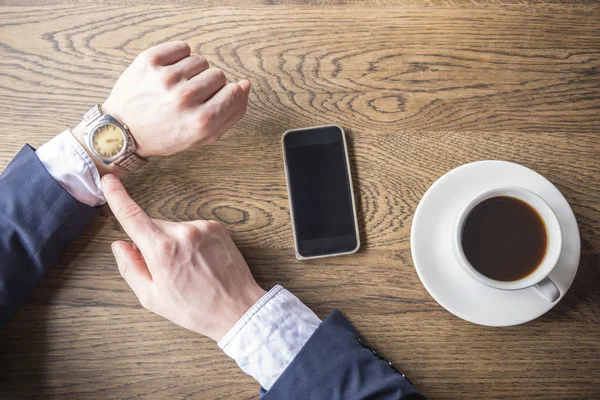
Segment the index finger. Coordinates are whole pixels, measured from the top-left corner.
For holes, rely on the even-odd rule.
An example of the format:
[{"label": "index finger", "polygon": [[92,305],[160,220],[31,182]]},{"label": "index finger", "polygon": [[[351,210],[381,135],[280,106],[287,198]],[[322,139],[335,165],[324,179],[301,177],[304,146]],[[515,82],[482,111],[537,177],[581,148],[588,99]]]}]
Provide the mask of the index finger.
[{"label": "index finger", "polygon": [[150,56],[152,64],[164,66],[171,65],[187,57],[192,53],[190,47],[185,41],[174,41],[156,45],[144,51]]},{"label": "index finger", "polygon": [[156,238],[162,234],[160,230],[138,204],[133,201],[118,178],[115,175],[109,174],[102,177],[103,191],[106,199],[116,218],[130,238],[143,248],[150,248],[155,241]]}]

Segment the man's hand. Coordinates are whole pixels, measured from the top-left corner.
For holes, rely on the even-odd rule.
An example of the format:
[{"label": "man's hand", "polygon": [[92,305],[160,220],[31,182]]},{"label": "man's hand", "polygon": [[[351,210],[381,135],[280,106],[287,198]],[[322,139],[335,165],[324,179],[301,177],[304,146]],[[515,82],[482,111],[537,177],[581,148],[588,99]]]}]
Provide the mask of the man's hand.
[{"label": "man's hand", "polygon": [[114,242],[112,247],[120,273],[137,296],[143,307],[170,320],[176,324],[219,341],[249,308],[264,295],[265,291],[256,284],[245,261],[225,229],[218,222],[202,220],[178,223],[151,219],[144,212],[130,197],[119,180],[113,174],[103,176],[104,195],[115,216],[134,243],[134,247],[123,241]]},{"label": "man's hand", "polygon": [[137,153],[141,156],[146,157],[171,155],[194,146],[214,143],[245,114],[251,85],[248,80],[243,80],[238,83],[227,83],[224,72],[216,68],[209,68],[208,62],[201,55],[192,55],[189,45],[181,40],[155,46],[142,52],[119,78],[108,98],[102,106],[103,111],[116,117],[128,126],[138,145]]}]

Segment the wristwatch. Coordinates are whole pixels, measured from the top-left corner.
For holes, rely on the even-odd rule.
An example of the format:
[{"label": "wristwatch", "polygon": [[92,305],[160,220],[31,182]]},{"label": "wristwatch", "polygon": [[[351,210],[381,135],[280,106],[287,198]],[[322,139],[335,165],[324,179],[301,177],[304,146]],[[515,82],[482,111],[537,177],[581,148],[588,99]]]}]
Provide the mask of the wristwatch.
[{"label": "wristwatch", "polygon": [[103,114],[100,105],[96,105],[84,115],[84,121],[86,126],[85,141],[93,156],[108,166],[118,165],[127,171],[134,171],[140,168],[149,161],[135,154],[136,146],[134,139],[127,126],[114,117],[108,114]]}]

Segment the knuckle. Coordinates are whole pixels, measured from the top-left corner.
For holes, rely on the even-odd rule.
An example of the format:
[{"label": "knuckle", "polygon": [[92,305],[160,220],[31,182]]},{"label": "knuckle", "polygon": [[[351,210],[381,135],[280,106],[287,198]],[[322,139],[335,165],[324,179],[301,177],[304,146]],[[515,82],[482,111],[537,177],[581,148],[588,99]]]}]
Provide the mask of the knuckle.
[{"label": "knuckle", "polygon": [[188,43],[182,40],[178,40],[174,42],[177,44],[177,45],[182,47],[188,55],[191,53],[191,48]]},{"label": "knuckle", "polygon": [[141,53],[136,57],[136,61],[141,62],[139,63],[155,66],[159,65],[160,61],[160,58],[158,54],[150,49],[147,50]]},{"label": "knuckle", "polygon": [[204,220],[196,220],[198,221],[194,221],[194,225],[195,225],[199,232],[204,233],[208,231],[208,221]]},{"label": "knuckle", "polygon": [[110,181],[109,182],[103,181],[103,185],[102,187],[106,195],[110,197],[117,195],[120,192],[124,192],[125,190],[123,186],[123,185],[118,182]]},{"label": "knuckle", "polygon": [[186,224],[181,224],[180,227],[183,237],[188,240],[193,240],[197,238],[198,234],[198,230],[195,226],[185,223]]},{"label": "knuckle", "polygon": [[177,95],[180,107],[181,106],[185,106],[191,103],[196,94],[193,88],[192,88],[187,85],[183,85],[183,87],[178,91]]},{"label": "knuckle", "polygon": [[171,87],[175,85],[180,81],[182,77],[182,73],[174,68],[165,68],[162,73],[162,74],[161,78],[166,87]]},{"label": "knuckle", "polygon": [[202,56],[197,56],[198,60],[197,59],[198,64],[202,66],[204,68],[209,68],[209,62]]},{"label": "knuckle", "polygon": [[166,237],[160,237],[155,244],[158,252],[166,256],[171,256],[175,251],[175,243],[168,238]]},{"label": "knuckle", "polygon": [[238,84],[232,83],[231,85],[230,94],[231,98],[236,99],[237,99],[243,96],[244,93],[243,90]]},{"label": "knuckle", "polygon": [[189,56],[192,58],[194,64],[204,66],[208,66],[208,62],[203,56],[199,55],[193,55]]},{"label": "knuckle", "polygon": [[202,235],[213,233],[215,229],[214,222],[215,221],[207,220],[199,220],[194,222],[199,234]]},{"label": "knuckle", "polygon": [[224,72],[220,69],[216,68],[211,68],[211,78],[216,82],[220,83],[225,84],[226,80],[226,76]]},{"label": "knuckle", "polygon": [[217,115],[216,114],[215,110],[211,109],[205,109],[200,115],[198,121],[200,129],[201,128],[206,128],[210,126],[211,126]]},{"label": "knuckle", "polygon": [[119,215],[121,219],[127,220],[133,218],[134,218],[142,213],[143,211],[140,206],[136,203],[132,201],[126,201],[119,209],[118,215]]},{"label": "knuckle", "polygon": [[224,230],[224,228],[222,224],[214,220],[207,220],[206,223],[208,231],[213,232],[218,232]]}]

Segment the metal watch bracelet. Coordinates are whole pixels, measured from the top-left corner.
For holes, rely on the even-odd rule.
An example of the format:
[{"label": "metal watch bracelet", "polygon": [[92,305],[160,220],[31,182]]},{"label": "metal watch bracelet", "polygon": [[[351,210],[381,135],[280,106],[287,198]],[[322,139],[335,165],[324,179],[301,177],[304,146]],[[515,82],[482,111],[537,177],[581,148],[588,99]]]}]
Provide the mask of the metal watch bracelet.
[{"label": "metal watch bracelet", "polygon": [[[132,152],[123,158],[114,162],[114,164],[120,167],[129,172],[135,171],[145,165],[148,161],[148,159],[139,156],[133,152]],[[97,104],[85,113],[83,118],[86,125],[86,129],[93,124],[96,120],[100,118],[104,115],[99,104]],[[121,123],[126,130],[129,140],[134,140],[126,125],[121,122]],[[117,119],[113,117],[115,120]]]}]

